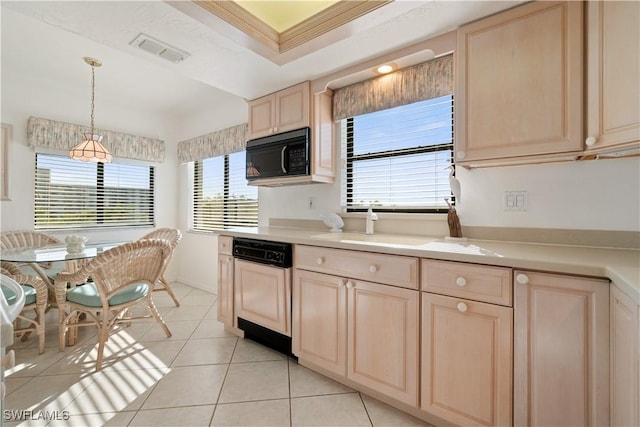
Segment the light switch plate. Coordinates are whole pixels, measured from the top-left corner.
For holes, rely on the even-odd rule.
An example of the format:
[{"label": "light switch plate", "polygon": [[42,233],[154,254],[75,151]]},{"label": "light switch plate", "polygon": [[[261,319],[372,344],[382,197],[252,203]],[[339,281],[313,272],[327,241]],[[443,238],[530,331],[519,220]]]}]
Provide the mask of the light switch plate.
[{"label": "light switch plate", "polygon": [[503,205],[505,211],[527,211],[528,207],[528,191],[505,191],[504,194]]}]

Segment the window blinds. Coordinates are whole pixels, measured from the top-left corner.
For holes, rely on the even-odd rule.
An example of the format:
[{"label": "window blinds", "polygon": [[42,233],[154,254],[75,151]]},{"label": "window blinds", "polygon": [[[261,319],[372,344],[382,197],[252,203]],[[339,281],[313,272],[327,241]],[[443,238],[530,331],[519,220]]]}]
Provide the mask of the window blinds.
[{"label": "window blinds", "polygon": [[149,166],[118,163],[103,163],[81,162],[66,157],[37,153],[35,173],[35,229],[48,229],[83,228],[125,226],[154,226],[154,168]]},{"label": "window blinds", "polygon": [[237,227],[255,227],[258,223],[258,191],[257,187],[248,186],[245,176],[245,151],[209,158],[195,162],[194,173],[193,228],[197,230],[209,231],[219,229],[225,229]]}]

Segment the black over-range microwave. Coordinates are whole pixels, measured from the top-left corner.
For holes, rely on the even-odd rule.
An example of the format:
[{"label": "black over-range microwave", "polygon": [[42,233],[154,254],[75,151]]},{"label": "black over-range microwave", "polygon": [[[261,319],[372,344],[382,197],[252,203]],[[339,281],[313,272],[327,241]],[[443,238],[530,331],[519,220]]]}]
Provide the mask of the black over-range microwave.
[{"label": "black over-range microwave", "polygon": [[273,178],[310,175],[310,127],[299,129],[247,141],[246,147],[246,178],[250,181],[265,178]]}]

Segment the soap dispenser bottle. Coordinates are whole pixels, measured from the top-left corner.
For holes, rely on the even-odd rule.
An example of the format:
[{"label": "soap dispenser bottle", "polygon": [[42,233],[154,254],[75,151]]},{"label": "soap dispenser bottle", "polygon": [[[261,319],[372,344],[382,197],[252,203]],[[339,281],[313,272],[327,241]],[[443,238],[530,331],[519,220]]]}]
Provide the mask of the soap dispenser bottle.
[{"label": "soap dispenser bottle", "polygon": [[366,219],[366,223],[365,232],[368,236],[374,233],[374,221],[378,221],[378,217],[377,214],[373,212],[371,207],[369,207],[367,212]]}]

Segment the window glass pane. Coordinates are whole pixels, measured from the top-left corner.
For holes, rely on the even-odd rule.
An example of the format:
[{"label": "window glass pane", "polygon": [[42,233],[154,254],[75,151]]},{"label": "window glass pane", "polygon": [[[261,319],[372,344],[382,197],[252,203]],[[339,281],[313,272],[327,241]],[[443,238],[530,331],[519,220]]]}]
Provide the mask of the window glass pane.
[{"label": "window glass pane", "polygon": [[194,199],[193,228],[197,230],[212,230],[239,227],[256,227],[258,222],[258,187],[248,186],[245,176],[245,162],[246,152],[242,151],[228,155],[196,161],[194,166]]},{"label": "window glass pane", "polygon": [[37,153],[36,158],[35,185],[35,229],[46,229],[147,225],[154,225],[154,204],[153,167],[148,166],[112,163],[103,164],[76,161],[67,157]]},{"label": "window glass pane", "polygon": [[344,158],[343,205],[349,211],[363,210],[371,206],[379,210],[402,211],[438,211],[447,209],[445,198],[453,201],[449,185],[447,166],[452,163],[453,143],[453,96],[445,96],[355,117],[343,121],[343,154]]}]

